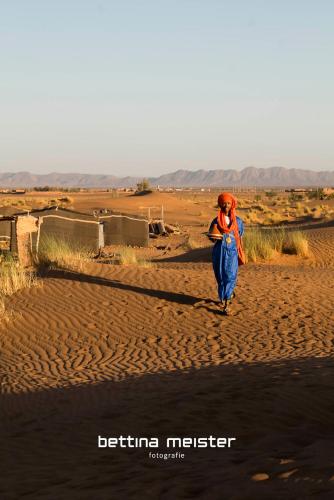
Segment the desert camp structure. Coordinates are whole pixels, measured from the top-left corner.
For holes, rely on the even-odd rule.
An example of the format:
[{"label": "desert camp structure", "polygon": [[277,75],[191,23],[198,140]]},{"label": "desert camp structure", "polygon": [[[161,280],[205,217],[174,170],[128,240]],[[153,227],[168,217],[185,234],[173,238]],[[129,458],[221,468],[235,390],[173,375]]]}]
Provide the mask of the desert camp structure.
[{"label": "desert camp structure", "polygon": [[97,252],[106,245],[114,245],[148,246],[149,236],[148,220],[143,217],[135,215],[127,215],[114,213],[103,215],[92,215],[78,212],[58,207],[51,207],[40,210],[33,210],[28,213],[20,213],[10,216],[0,218],[0,249],[8,250],[15,254],[21,254],[20,247],[29,246],[32,254],[38,253],[38,248],[44,238],[49,237],[64,240],[71,246],[83,248],[93,252]]}]

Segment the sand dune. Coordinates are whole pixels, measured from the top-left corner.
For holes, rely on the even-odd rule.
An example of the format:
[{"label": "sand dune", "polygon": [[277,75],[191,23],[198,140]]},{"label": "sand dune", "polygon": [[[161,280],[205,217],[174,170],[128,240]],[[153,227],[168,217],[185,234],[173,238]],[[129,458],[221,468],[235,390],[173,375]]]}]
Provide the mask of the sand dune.
[{"label": "sand dune", "polygon": [[79,210],[86,211],[103,206],[104,208],[125,213],[139,213],[147,217],[148,213],[147,207],[151,207],[151,216],[156,217],[160,217],[161,213],[161,208],[163,205],[164,215],[171,223],[176,222],[183,223],[197,223],[200,212],[202,220],[204,215],[212,212],[214,215],[214,210],[205,208],[205,214],[200,206],[189,199],[182,199],[176,194],[153,192],[142,196],[136,196],[132,194],[123,195],[118,198],[111,198],[109,193],[100,193],[97,201],[96,194],[92,193],[85,193],[76,196],[75,207]]},{"label": "sand dune", "polygon": [[[119,266],[100,262],[88,264],[83,273],[52,271],[42,279],[42,286],[19,292],[7,300],[14,317],[0,331],[2,387],[2,480],[0,484],[0,496],[9,500],[19,498],[123,499],[230,498],[332,498],[334,485],[333,446],[333,348],[334,228],[307,229],[314,259],[311,263],[298,261],[248,265],[241,268],[233,317],[223,317],[216,302],[216,287],[207,249],[160,252],[152,249],[156,267]],[[121,434],[137,436],[188,436],[225,435],[237,437],[237,446],[231,450],[189,450],[183,461],[153,461],[147,458],[147,450],[97,449],[97,435],[117,436]]]}]

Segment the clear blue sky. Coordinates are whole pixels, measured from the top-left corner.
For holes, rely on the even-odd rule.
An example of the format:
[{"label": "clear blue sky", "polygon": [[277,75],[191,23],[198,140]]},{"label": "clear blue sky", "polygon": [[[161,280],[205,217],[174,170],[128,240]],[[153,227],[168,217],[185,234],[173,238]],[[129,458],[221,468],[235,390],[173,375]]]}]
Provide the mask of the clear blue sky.
[{"label": "clear blue sky", "polygon": [[141,0],[0,0],[0,172],[26,170],[36,173],[61,172],[106,173],[117,175],[157,175],[183,168],[192,170],[205,169],[281,166],[319,170],[334,170],[333,132],[334,128],[334,32],[333,28],[334,4],[333,0]]}]

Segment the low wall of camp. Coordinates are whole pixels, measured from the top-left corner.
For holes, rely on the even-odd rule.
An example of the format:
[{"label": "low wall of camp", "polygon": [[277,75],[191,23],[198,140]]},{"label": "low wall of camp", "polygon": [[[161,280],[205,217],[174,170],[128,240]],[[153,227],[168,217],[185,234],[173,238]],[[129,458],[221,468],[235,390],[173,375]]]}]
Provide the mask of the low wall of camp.
[{"label": "low wall of camp", "polygon": [[99,217],[99,221],[103,222],[104,230],[104,245],[122,245],[141,246],[146,247],[149,243],[149,237],[148,222],[146,219],[142,219],[130,216],[120,215],[113,214],[113,215]]},{"label": "low wall of camp", "polygon": [[39,233],[33,235],[33,245],[35,250],[38,244],[39,249],[47,237],[57,240],[64,240],[72,247],[85,249],[89,251],[98,252],[100,248],[104,246],[103,229],[103,225],[97,221],[84,220],[66,217],[59,215],[44,215],[38,218],[40,226]]},{"label": "low wall of camp", "polygon": [[[149,231],[148,222],[144,217],[119,214],[112,214],[98,217],[64,209],[50,208],[46,209],[30,211],[31,215],[19,214],[0,220],[0,250],[9,250],[14,253],[18,254],[18,238],[22,244],[21,247],[28,246],[28,241],[31,254],[37,253],[43,243],[47,239],[63,240],[73,247],[87,250],[93,252],[97,252],[106,245],[115,245],[148,246],[149,242]],[[20,225],[20,234],[17,232]],[[29,234],[29,238],[24,235]]]}]

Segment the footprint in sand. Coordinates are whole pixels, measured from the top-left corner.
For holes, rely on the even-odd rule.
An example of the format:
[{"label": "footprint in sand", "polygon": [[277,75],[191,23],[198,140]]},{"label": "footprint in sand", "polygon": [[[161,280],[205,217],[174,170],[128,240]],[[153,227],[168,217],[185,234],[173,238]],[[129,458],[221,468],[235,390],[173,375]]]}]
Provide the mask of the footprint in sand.
[{"label": "footprint in sand", "polygon": [[298,471],[297,467],[296,469],[293,469],[282,473],[277,476],[282,479],[287,479],[291,476]]},{"label": "footprint in sand", "polygon": [[294,459],[281,459],[279,463],[281,465],[282,465],[294,462]]},{"label": "footprint in sand", "polygon": [[269,479],[269,475],[266,473],[257,473],[253,475],[251,479],[257,482],[267,480]]},{"label": "footprint in sand", "polygon": [[155,307],[156,311],[161,312],[163,312],[169,309],[171,307],[167,305],[159,305],[161,306],[157,306],[156,309]]},{"label": "footprint in sand", "polygon": [[86,327],[90,329],[96,329],[97,325],[94,323],[89,323],[85,325],[87,326]]}]

